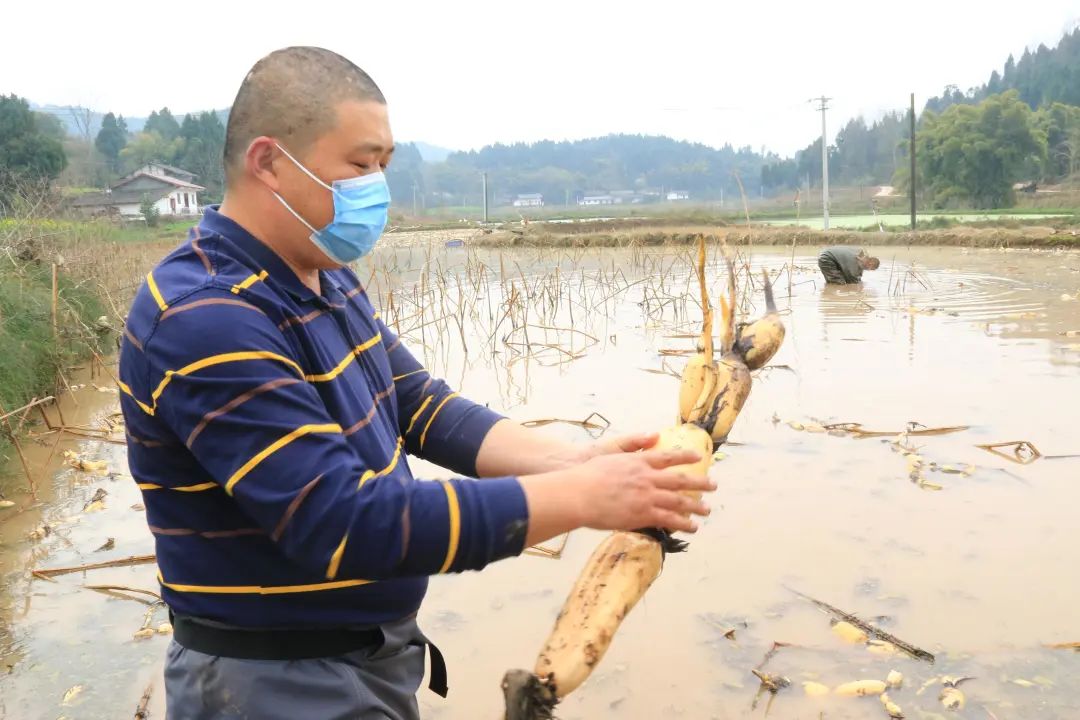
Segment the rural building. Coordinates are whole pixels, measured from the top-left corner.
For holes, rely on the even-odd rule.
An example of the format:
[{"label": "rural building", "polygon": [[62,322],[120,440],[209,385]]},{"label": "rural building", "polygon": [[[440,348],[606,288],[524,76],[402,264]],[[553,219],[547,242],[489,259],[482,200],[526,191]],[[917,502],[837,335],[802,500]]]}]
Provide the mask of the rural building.
[{"label": "rural building", "polygon": [[610,192],[615,204],[638,204],[643,202],[643,196],[635,190],[619,190]]},{"label": "rural building", "polygon": [[514,207],[542,207],[544,203],[542,194],[538,193],[527,193],[523,194],[518,194],[512,203]]},{"label": "rural building", "polygon": [[615,198],[609,194],[585,194],[582,198],[577,201],[578,205],[585,206],[610,205],[615,204]]},{"label": "rural building", "polygon": [[198,192],[206,189],[194,183],[195,174],[162,163],[149,163],[112,184],[104,192],[81,195],[73,201],[73,206],[87,215],[118,215],[122,217],[141,217],[141,205],[144,199],[150,200],[160,215],[195,215],[199,214]]},{"label": "rural building", "polygon": [[669,191],[666,196],[667,201],[672,201],[689,200],[689,193],[686,191]]}]

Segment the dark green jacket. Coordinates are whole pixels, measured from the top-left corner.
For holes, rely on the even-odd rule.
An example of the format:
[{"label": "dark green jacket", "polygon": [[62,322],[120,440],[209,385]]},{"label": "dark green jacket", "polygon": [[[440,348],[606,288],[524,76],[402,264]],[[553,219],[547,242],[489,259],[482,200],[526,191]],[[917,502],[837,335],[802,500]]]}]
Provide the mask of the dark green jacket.
[{"label": "dark green jacket", "polygon": [[827,283],[838,284],[849,284],[861,282],[863,269],[858,260],[865,253],[862,249],[845,246],[838,246],[824,249],[819,255],[818,262],[819,268],[825,277]]}]

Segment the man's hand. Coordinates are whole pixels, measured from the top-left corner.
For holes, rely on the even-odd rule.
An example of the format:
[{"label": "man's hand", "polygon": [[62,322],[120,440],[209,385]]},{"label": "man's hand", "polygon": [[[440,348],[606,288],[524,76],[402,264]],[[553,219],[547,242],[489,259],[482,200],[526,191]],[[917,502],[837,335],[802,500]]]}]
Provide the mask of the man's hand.
[{"label": "man's hand", "polygon": [[574,446],[573,459],[579,462],[584,462],[597,457],[613,454],[635,452],[648,449],[654,446],[658,440],[659,434],[655,432],[624,435],[601,439],[592,443]]},{"label": "man's hand", "polygon": [[658,440],[659,434],[655,432],[615,436],[598,440],[588,443],[578,443],[560,442],[550,452],[545,470],[569,469],[588,461],[601,456],[635,452],[652,448]]},{"label": "man's hand", "polygon": [[652,447],[657,442],[658,433],[648,433],[606,438],[590,443],[574,443],[563,441],[524,427],[510,420],[504,420],[495,424],[488,433],[480,447],[476,463],[479,477],[498,477],[508,475],[520,476],[569,469],[598,456],[612,454],[633,452]]},{"label": "man's hand", "polygon": [[678,466],[697,462],[701,455],[691,450],[645,450],[641,452],[617,452],[599,455],[570,469],[521,477],[529,509],[529,529],[526,544],[533,545],[578,527],[617,530],[632,530],[643,527],[661,527],[695,533],[697,526],[691,516],[707,516],[710,511],[705,503],[683,495],[681,491],[712,491],[716,485],[707,477],[691,476],[679,471]]}]

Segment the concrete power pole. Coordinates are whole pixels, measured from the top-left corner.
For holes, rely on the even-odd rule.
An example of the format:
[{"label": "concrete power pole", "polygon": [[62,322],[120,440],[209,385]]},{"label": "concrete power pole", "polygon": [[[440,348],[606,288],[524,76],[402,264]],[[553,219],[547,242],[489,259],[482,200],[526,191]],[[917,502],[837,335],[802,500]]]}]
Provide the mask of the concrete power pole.
[{"label": "concrete power pole", "polygon": [[827,102],[832,99],[823,96],[812,100],[820,103],[818,109],[822,115],[822,193],[823,215],[823,229],[829,230],[829,201],[828,168],[828,149],[826,125],[826,110],[828,109]]},{"label": "concrete power pole", "polygon": [[917,219],[916,210],[916,149],[915,145],[916,129],[915,102],[914,93],[911,93],[910,102],[910,143],[909,147],[910,161],[910,181],[909,185],[910,205],[910,216],[911,230],[915,232]]},{"label": "concrete power pole", "polygon": [[483,222],[488,223],[488,200],[487,177],[487,172],[482,173],[483,195]]}]

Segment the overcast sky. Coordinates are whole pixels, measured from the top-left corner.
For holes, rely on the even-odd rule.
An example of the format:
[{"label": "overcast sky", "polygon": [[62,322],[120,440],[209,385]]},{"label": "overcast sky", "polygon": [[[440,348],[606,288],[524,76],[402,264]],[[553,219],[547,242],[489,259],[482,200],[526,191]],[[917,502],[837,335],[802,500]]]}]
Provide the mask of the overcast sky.
[{"label": "overcast sky", "polygon": [[663,134],[713,145],[762,146],[786,155],[808,144],[820,130],[820,116],[806,100],[821,93],[831,97],[830,136],[851,116],[904,107],[914,90],[918,107],[949,83],[965,88],[984,82],[1008,57],[1043,42],[1051,46],[1080,19],[1080,0],[907,0],[903,2],[748,0],[737,2],[644,1],[636,4],[595,0],[372,2],[204,0],[81,2],[4,2],[4,39],[0,46],[0,93],[15,93],[39,104],[77,104],[139,117],[165,105],[177,113],[228,106],[247,69],[264,53],[289,44],[317,44],[344,54],[373,75],[388,97],[395,136],[464,150],[495,142],[571,139],[619,132]]}]

